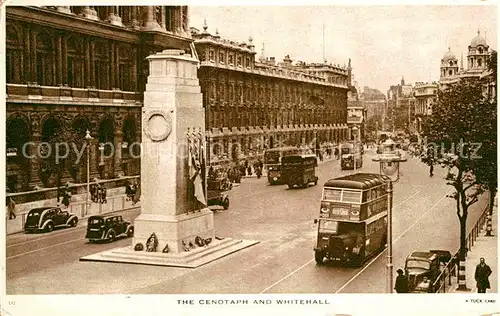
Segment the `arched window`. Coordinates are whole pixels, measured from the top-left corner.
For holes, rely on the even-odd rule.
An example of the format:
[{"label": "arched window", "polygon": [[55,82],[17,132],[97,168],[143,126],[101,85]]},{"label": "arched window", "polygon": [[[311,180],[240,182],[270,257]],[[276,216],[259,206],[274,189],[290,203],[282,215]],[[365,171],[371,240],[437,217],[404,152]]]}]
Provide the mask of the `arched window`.
[{"label": "arched window", "polygon": [[480,46],[478,50],[479,52],[479,54],[483,54],[483,50]]},{"label": "arched window", "polygon": [[84,86],[84,78],[83,80],[84,72],[84,50],[82,40],[74,36],[70,36],[67,41],[67,82],[70,87],[75,87],[80,88]]},{"label": "arched window", "polygon": [[104,42],[96,42],[94,48],[94,53],[95,57],[94,62],[95,86],[99,89],[108,89],[109,83],[109,57],[107,44]]},{"label": "arched window", "polygon": [[44,31],[40,31],[36,37],[36,52],[37,74],[37,82],[41,85],[50,86],[55,84],[55,56],[53,48],[53,39],[48,33]]},{"label": "arched window", "polygon": [[449,76],[452,76],[453,75],[453,71],[451,70],[449,70]]},{"label": "arched window", "polygon": [[23,42],[20,35],[21,33],[17,27],[9,23],[8,22],[6,29],[6,79],[7,83],[22,83],[23,79],[22,78],[23,60]]},{"label": "arched window", "polygon": [[449,65],[452,66],[453,66],[453,61],[450,60]]}]

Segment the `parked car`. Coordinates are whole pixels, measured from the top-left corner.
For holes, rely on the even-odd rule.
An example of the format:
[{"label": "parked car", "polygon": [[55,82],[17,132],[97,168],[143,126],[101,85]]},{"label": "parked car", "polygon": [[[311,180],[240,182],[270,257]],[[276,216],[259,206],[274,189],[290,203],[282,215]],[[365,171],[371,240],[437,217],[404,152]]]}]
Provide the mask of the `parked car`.
[{"label": "parked car", "polygon": [[409,282],[409,293],[434,293],[436,289],[433,288],[433,285],[439,275],[446,264],[452,257],[450,251],[440,250],[432,250],[428,252],[413,252],[406,258],[405,267],[405,274],[407,275]]},{"label": "parked car", "polygon": [[40,232],[38,231],[50,232],[59,227],[73,227],[77,226],[78,220],[77,216],[64,210],[62,210],[58,207],[41,207],[30,210],[27,215],[26,220],[24,227],[25,232]]},{"label": "parked car", "polygon": [[89,239],[90,242],[99,241],[114,241],[117,237],[122,236],[132,237],[134,232],[134,227],[130,222],[123,220],[122,215],[116,215],[102,216],[98,215],[89,217],[88,222],[87,230],[85,238]]}]

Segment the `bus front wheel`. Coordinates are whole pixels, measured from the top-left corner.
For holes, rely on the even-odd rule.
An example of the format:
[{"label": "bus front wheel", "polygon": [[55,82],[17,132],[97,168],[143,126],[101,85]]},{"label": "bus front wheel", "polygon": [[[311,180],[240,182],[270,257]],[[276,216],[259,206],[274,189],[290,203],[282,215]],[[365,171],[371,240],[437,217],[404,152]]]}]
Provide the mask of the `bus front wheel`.
[{"label": "bus front wheel", "polygon": [[315,260],[317,264],[323,264],[324,256],[324,255],[323,251],[319,250],[315,250]]}]

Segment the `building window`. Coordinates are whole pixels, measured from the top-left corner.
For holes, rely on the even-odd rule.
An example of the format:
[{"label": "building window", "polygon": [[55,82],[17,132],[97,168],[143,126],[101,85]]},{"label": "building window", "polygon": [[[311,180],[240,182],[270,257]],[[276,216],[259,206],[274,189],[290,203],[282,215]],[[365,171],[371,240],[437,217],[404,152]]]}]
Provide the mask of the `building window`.
[{"label": "building window", "polygon": [[228,58],[228,63],[229,65],[233,65],[233,55],[230,54]]},{"label": "building window", "polygon": [[246,59],[246,66],[247,68],[251,68],[250,62],[250,58],[248,56]]},{"label": "building window", "polygon": [[483,49],[481,47],[479,49],[478,48],[479,54],[483,54]]},{"label": "building window", "polygon": [[15,27],[11,25],[7,25],[6,32],[6,46],[7,50],[6,55],[6,79],[7,83],[21,83],[22,81],[21,77],[23,64],[23,45],[21,40],[16,31]]},{"label": "building window", "polygon": [[225,63],[224,52],[220,52],[219,55],[219,63],[225,64],[223,63]]},{"label": "building window", "polygon": [[452,70],[449,70],[449,76],[452,76],[453,72]]},{"label": "building window", "polygon": [[108,49],[105,43],[97,43],[94,48],[95,52],[94,72],[95,78],[95,87],[99,89],[108,89],[109,75],[109,68]]},{"label": "building window", "polygon": [[37,79],[38,84],[43,85],[49,86],[54,85],[54,52],[52,44],[52,39],[50,35],[44,32],[38,34],[36,41]]},{"label": "building window", "polygon": [[483,59],[479,58],[477,63],[479,68],[480,67],[482,66],[482,60]]},{"label": "building window", "polygon": [[213,50],[210,50],[209,53],[209,60],[212,62],[216,61],[215,60],[214,54],[215,55]]},{"label": "building window", "polygon": [[84,52],[83,45],[82,41],[75,37],[71,36],[67,41],[67,79],[67,84],[71,87],[75,87],[80,88],[84,86],[84,77],[83,79],[84,71]]},{"label": "building window", "polygon": [[238,67],[242,67],[242,57],[240,56],[238,56],[237,61],[237,65]]}]

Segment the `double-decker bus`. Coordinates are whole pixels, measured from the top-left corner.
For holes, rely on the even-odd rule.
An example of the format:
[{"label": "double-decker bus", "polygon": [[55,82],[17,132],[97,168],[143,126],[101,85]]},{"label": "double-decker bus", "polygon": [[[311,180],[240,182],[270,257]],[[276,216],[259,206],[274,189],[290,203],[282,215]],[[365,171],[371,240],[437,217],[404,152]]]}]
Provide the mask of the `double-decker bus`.
[{"label": "double-decker bus", "polygon": [[362,144],[357,142],[349,142],[341,144],[341,170],[348,169],[357,169],[362,167],[363,163],[363,155]]},{"label": "double-decker bus", "polygon": [[264,154],[264,160],[265,166],[267,173],[268,182],[271,184],[282,184],[281,177],[281,158],[284,156],[300,154],[302,153],[302,150],[296,147],[287,146],[285,147],[279,147],[266,150]]},{"label": "double-decker bus", "polygon": [[316,247],[314,247],[316,263],[322,264],[325,258],[360,267],[366,259],[385,248],[387,236],[387,203],[388,195],[387,191],[388,177],[377,174],[357,173],[329,180],[324,184],[319,218],[314,221],[318,224]]},{"label": "double-decker bus", "polygon": [[294,185],[304,188],[308,187],[308,184],[312,182],[316,185],[318,180],[318,178],[315,173],[315,169],[318,164],[317,160],[318,158],[314,155],[288,155],[282,157],[281,162],[281,177],[284,183],[288,184],[288,188],[293,188]]}]

